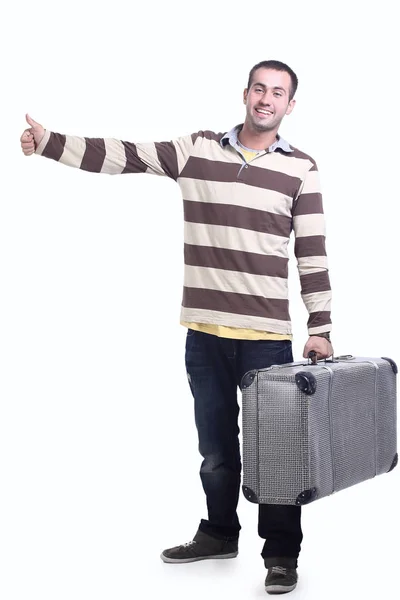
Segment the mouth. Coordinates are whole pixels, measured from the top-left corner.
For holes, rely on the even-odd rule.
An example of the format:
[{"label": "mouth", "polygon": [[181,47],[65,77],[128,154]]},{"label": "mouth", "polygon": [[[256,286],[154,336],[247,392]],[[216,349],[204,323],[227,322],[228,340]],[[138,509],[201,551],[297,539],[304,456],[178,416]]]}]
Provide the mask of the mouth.
[{"label": "mouth", "polygon": [[256,108],[255,111],[257,113],[260,115],[265,116],[272,116],[273,114],[273,112],[266,109]]}]

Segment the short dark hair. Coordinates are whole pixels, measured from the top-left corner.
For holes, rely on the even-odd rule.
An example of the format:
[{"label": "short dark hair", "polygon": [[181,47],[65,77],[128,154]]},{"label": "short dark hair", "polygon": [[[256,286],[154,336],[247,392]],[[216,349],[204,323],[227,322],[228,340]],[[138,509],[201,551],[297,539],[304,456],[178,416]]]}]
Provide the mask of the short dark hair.
[{"label": "short dark hair", "polygon": [[260,68],[273,69],[273,70],[287,72],[291,79],[291,87],[289,97],[289,101],[293,99],[298,86],[298,79],[295,73],[289,66],[282,62],[274,60],[266,60],[268,61],[263,61],[253,66],[249,74],[247,89],[249,89],[251,85],[253,76],[256,70]]}]

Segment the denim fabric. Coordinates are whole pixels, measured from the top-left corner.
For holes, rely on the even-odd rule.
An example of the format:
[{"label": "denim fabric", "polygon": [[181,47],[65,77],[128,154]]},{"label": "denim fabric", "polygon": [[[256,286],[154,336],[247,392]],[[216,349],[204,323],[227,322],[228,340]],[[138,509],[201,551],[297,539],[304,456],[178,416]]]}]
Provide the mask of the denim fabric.
[{"label": "denim fabric", "polygon": [[[195,421],[198,433],[199,451],[203,459],[200,469],[200,475],[207,502],[208,518],[200,521],[199,529],[217,538],[230,540],[238,539],[241,528],[237,512],[241,481],[241,460],[239,442],[239,408],[237,394],[243,375],[250,370],[293,361],[291,340],[234,340],[188,329],[185,354],[186,369],[190,388],[194,398]],[[296,506],[270,505],[258,505],[258,532],[260,537],[266,540],[261,554],[264,558],[283,557],[298,558],[302,536],[300,521],[301,508]]]}]

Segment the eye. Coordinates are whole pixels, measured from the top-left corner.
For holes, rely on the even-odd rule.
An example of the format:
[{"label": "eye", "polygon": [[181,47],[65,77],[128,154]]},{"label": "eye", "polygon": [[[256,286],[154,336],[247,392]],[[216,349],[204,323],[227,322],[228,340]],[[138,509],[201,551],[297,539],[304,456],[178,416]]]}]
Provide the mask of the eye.
[{"label": "eye", "polygon": [[261,88],[255,88],[255,91],[258,92],[263,92],[263,89]]},{"label": "eye", "polygon": [[275,92],[274,95],[280,97],[282,96],[282,93],[278,92]]}]

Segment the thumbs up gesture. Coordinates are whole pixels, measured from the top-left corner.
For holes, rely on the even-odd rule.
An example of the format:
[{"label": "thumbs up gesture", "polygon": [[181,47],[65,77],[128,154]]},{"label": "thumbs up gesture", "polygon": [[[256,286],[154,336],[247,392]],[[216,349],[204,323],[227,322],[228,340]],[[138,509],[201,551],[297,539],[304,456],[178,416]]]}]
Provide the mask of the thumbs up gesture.
[{"label": "thumbs up gesture", "polygon": [[26,120],[30,127],[24,131],[20,139],[21,143],[21,147],[23,152],[26,156],[33,154],[43,138],[45,130],[40,124],[36,122],[27,114],[26,116]]}]

